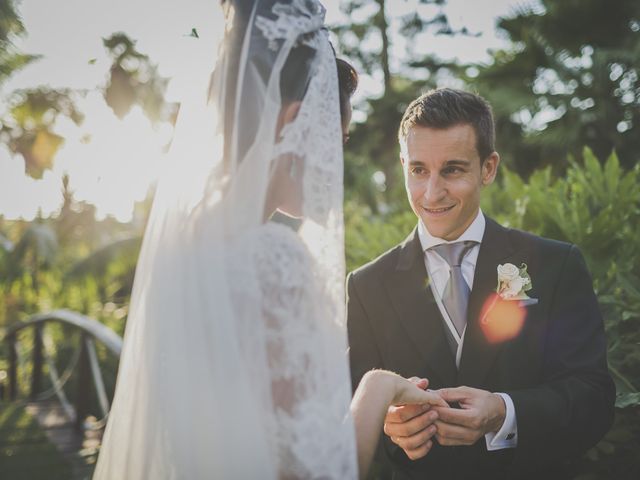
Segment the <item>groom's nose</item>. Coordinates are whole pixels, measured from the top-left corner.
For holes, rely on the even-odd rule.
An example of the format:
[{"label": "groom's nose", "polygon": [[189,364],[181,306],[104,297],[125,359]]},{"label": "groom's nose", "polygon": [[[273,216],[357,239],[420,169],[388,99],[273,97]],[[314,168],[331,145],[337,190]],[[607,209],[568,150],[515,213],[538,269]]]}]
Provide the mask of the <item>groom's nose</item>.
[{"label": "groom's nose", "polygon": [[443,179],[438,175],[432,175],[427,179],[425,181],[423,195],[424,199],[429,206],[441,200],[445,193],[445,188]]}]

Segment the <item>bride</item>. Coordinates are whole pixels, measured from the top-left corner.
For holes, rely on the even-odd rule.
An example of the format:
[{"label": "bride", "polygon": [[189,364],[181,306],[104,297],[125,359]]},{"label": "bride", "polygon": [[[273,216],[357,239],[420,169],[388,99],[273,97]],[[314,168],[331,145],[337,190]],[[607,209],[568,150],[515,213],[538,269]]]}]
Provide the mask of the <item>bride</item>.
[{"label": "bride", "polygon": [[[227,0],[223,2],[226,26],[206,105],[183,106],[172,149],[173,162],[158,187],[139,260],[115,396],[95,474],[95,479],[291,479],[295,478],[352,479],[366,475],[388,405],[406,403],[445,404],[439,397],[390,372],[374,371],[365,376],[351,402],[344,313],[343,167],[340,99],[342,95],[343,129],[349,120],[348,93],[340,95],[335,56],[323,26],[324,8],[315,0]],[[299,218],[297,230],[269,219],[275,209]]]}]

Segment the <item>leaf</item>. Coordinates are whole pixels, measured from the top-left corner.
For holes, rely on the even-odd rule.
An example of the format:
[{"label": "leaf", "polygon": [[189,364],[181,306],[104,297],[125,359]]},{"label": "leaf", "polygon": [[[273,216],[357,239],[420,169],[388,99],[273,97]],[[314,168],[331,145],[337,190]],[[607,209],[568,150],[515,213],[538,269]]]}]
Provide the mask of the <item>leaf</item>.
[{"label": "leaf", "polygon": [[616,408],[620,408],[621,409],[631,407],[635,407],[640,406],[640,392],[634,392],[632,393],[626,393],[618,394],[615,404]]},{"label": "leaf", "polygon": [[596,446],[597,449],[601,452],[607,455],[612,455],[615,451],[615,446],[611,443],[605,440],[601,440]]},{"label": "leaf", "polygon": [[590,449],[589,449],[586,454],[587,458],[592,461],[595,462],[599,460],[599,456],[598,451],[595,447]]},{"label": "leaf", "polygon": [[55,154],[63,141],[63,138],[45,129],[35,130],[37,131],[17,129],[8,133],[11,138],[9,145],[13,152],[22,156],[25,162],[25,172],[32,177],[38,179],[42,177],[44,170],[51,168]]},{"label": "leaf", "polygon": [[607,434],[605,438],[612,442],[619,443],[625,443],[633,440],[635,435],[631,432],[628,427],[619,427],[611,429]]},{"label": "leaf", "polygon": [[[105,100],[116,116],[123,119],[135,104],[140,105],[149,119],[154,123],[163,119],[163,113],[167,110],[164,95],[169,80],[159,75],[157,66],[151,62],[148,56],[137,51],[135,47],[135,41],[124,34],[118,33],[102,41],[114,60],[110,70],[110,77],[107,85],[103,93]],[[190,36],[197,36],[197,31],[193,28]]]},{"label": "leaf", "polygon": [[630,277],[626,275],[621,274],[617,277],[621,287],[632,295],[640,298],[640,285],[636,286]]},{"label": "leaf", "polygon": [[128,255],[136,255],[140,247],[141,241],[141,237],[133,236],[116,240],[91,253],[71,266],[64,277],[64,281],[83,280],[89,277],[99,277],[105,275],[109,266],[118,258]]}]

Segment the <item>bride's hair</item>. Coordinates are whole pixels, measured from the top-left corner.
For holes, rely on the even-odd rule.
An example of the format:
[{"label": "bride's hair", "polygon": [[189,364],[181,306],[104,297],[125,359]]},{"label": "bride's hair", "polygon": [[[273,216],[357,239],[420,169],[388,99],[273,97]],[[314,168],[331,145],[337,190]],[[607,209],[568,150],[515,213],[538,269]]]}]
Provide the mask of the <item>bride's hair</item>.
[{"label": "bride's hair", "polygon": [[358,85],[358,76],[357,72],[353,66],[345,60],[340,58],[336,58],[337,69],[338,73],[340,109],[341,118],[343,122],[350,105],[350,100]]},{"label": "bride's hair", "polygon": [[[316,51],[304,45],[300,45],[292,50],[283,68],[280,81],[281,103],[285,105],[291,102],[302,100],[307,89],[310,78],[309,74],[315,52]],[[341,58],[336,58],[336,63],[338,78],[340,109],[341,118],[343,122],[350,104],[350,100],[352,96],[357,88],[359,78],[356,70],[350,63]],[[300,79],[306,79],[301,82]]]},{"label": "bride's hair", "polygon": [[303,44],[301,44],[291,50],[281,72],[280,79],[280,84],[281,104],[284,106],[292,102],[300,101],[304,98],[310,79],[310,73],[316,51],[315,50]]}]

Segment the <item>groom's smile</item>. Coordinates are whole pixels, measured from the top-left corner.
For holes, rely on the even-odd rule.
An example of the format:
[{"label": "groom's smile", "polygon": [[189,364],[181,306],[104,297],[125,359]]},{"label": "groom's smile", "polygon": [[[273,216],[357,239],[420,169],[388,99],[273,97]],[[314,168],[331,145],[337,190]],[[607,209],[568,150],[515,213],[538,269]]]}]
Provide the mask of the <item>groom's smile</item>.
[{"label": "groom's smile", "polygon": [[435,208],[423,207],[427,214],[436,217],[444,215],[455,207],[455,205],[452,205],[448,207],[439,208]]},{"label": "groom's smile", "polygon": [[494,152],[482,162],[478,153],[475,131],[471,125],[459,124],[448,128],[439,129],[420,126],[413,126],[409,131],[405,142],[402,142],[401,160],[405,177],[405,184],[409,200],[414,212],[420,219],[431,235],[449,241],[457,239],[468,227],[477,215],[480,203],[480,194],[482,186],[490,184],[494,179],[499,159],[498,155]]}]

